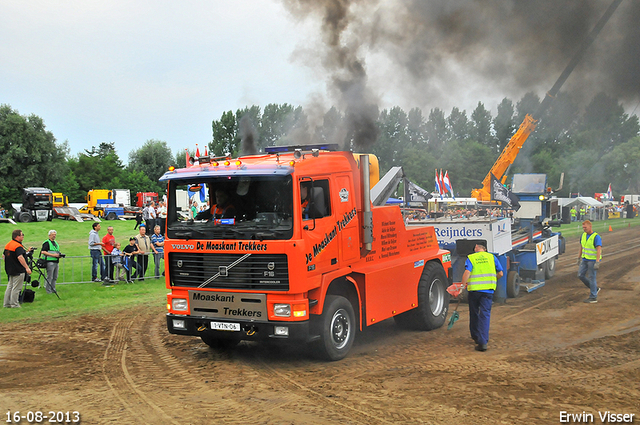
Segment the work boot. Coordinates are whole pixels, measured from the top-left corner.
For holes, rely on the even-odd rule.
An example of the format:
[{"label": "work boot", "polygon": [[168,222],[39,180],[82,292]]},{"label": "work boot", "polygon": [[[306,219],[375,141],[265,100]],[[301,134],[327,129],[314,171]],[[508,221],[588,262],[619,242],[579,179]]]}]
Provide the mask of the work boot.
[{"label": "work boot", "polygon": [[487,351],[487,344],[477,344],[475,348],[476,351],[484,352]]}]

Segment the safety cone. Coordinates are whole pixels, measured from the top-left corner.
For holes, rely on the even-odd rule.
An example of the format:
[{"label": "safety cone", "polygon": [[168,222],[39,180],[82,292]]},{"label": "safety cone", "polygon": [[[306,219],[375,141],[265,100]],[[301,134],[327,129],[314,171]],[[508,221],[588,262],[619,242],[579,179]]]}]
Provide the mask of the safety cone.
[{"label": "safety cone", "polygon": [[612,227],[613,226],[609,225],[609,231],[612,232]]}]

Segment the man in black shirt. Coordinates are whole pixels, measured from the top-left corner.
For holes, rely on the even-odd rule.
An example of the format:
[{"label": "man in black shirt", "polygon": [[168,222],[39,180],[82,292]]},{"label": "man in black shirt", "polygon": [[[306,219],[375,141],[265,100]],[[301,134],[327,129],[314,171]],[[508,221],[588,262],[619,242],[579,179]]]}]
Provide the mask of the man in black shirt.
[{"label": "man in black shirt", "polygon": [[137,264],[134,259],[134,255],[138,254],[138,248],[136,245],[136,240],[134,237],[130,237],[129,244],[123,250],[124,255],[125,255],[123,264],[124,264],[126,271],[126,275],[127,283],[133,283],[132,276],[132,269],[137,269]]},{"label": "man in black shirt", "polygon": [[22,290],[25,274],[31,275],[31,270],[28,265],[26,259],[26,250],[22,244],[25,236],[21,230],[17,229],[12,232],[12,239],[5,247],[3,255],[4,256],[5,270],[8,276],[8,281],[7,288],[5,292],[3,306],[6,308],[20,308],[21,306],[19,301],[20,293]]}]

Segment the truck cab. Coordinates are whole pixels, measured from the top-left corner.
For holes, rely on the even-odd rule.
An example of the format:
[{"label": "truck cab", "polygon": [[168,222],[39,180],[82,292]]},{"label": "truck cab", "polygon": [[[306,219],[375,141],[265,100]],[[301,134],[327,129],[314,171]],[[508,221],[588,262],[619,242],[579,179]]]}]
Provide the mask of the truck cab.
[{"label": "truck cab", "polygon": [[[210,346],[231,345],[243,340],[316,343],[328,360],[340,360],[349,351],[357,330],[392,317],[404,326],[427,330],[441,327],[447,314],[449,297],[445,290],[449,282],[450,254],[438,247],[433,228],[405,228],[399,206],[373,207],[368,197],[371,189],[368,155],[361,159],[348,152],[338,152],[326,147],[277,147],[262,154],[234,159],[199,157],[197,165],[166,173],[160,180],[167,182],[167,225],[165,247],[166,283],[169,290],[167,324],[170,333],[199,336]],[[208,208],[192,218],[182,214],[182,193],[205,192],[209,202]]]},{"label": "truck cab", "polygon": [[53,218],[53,193],[50,189],[41,187],[23,188],[22,198],[23,202],[19,208],[15,208],[14,217],[15,221],[25,223],[35,221],[51,221]]}]

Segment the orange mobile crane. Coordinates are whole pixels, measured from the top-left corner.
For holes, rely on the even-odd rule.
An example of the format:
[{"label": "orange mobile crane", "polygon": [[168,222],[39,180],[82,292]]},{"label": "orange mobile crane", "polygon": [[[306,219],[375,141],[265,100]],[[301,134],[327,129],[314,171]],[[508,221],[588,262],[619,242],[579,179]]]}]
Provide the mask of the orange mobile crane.
[{"label": "orange mobile crane", "polygon": [[586,50],[593,42],[596,37],[623,0],[614,0],[597,23],[558,79],[552,88],[547,92],[545,97],[533,115],[527,114],[524,119],[518,130],[512,137],[505,147],[489,172],[483,180],[481,189],[472,189],[471,197],[476,198],[478,202],[489,202],[491,199],[491,175],[495,176],[497,180],[504,184],[507,177],[506,173],[508,169],[514,161],[523,145],[526,141],[531,133],[537,128],[538,121],[544,112],[548,108],[560,89],[575,67],[582,58]]},{"label": "orange mobile crane", "polygon": [[[338,150],[337,145],[266,147],[266,153],[240,157],[236,159],[199,156],[189,167],[168,171],[160,180],[167,182],[167,226],[165,246],[165,270],[168,299],[167,327],[170,333],[197,336],[210,346],[224,347],[236,344],[241,340],[287,343],[315,343],[326,359],[339,360],[348,354],[357,331],[392,317],[401,325],[415,329],[428,330],[442,327],[450,305],[446,288],[451,282],[450,252],[439,248],[432,226],[406,228],[399,206],[384,206],[386,199],[376,196],[378,178],[373,155],[358,155]],[[210,208],[192,217],[182,214],[179,193],[202,191],[207,194]]]}]

